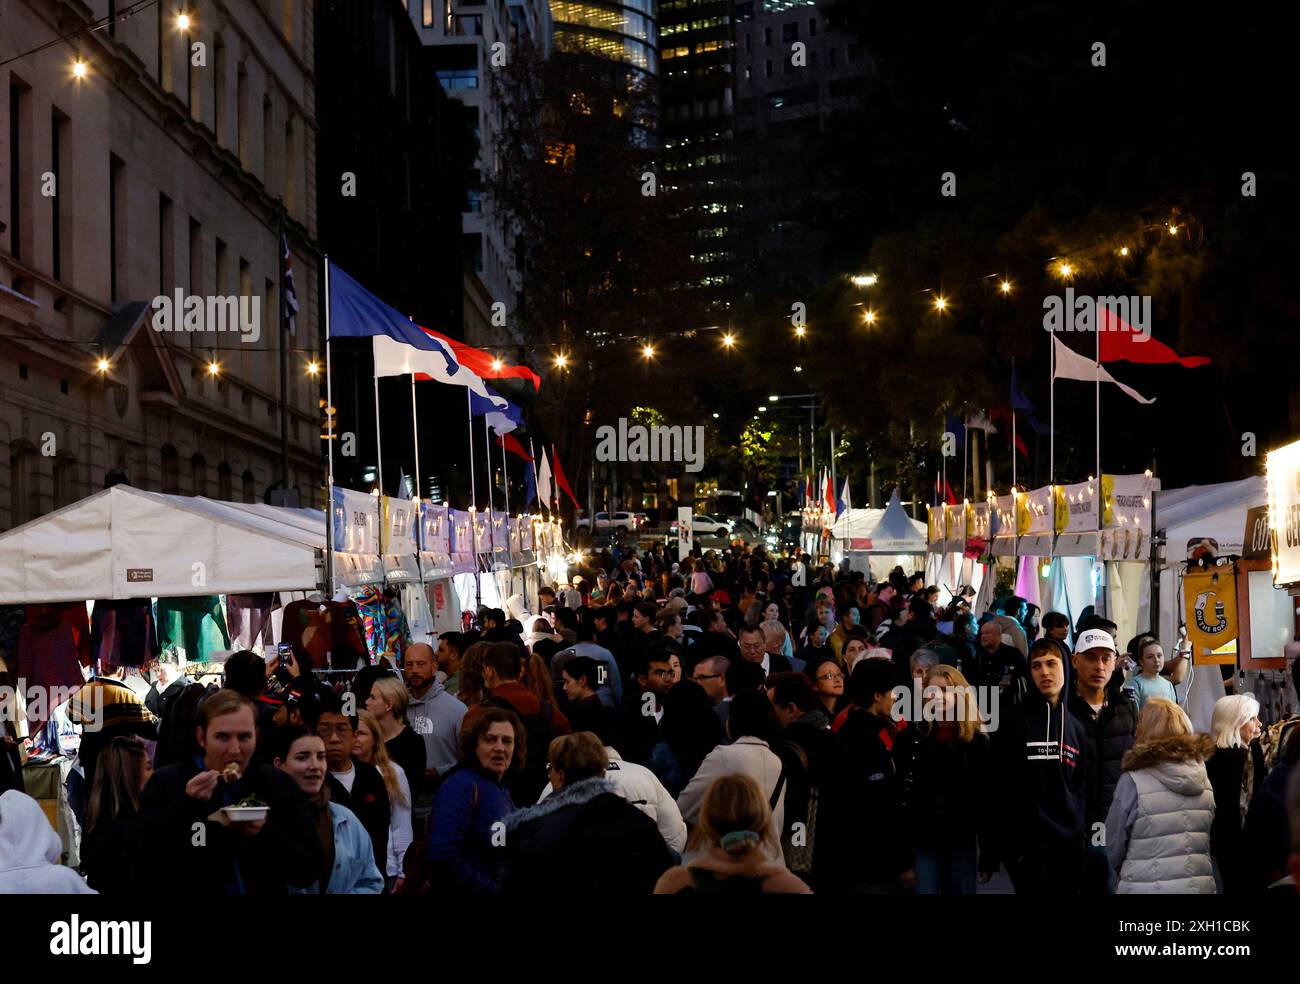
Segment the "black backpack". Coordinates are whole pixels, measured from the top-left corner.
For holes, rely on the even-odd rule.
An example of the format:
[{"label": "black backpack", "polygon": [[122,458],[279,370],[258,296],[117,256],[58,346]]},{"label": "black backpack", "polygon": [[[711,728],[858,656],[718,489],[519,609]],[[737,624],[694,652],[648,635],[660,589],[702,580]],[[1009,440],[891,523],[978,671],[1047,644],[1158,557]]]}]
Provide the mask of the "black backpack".
[{"label": "black backpack", "polygon": [[525,766],[522,770],[516,769],[508,781],[508,787],[516,807],[530,806],[536,803],[549,781],[546,769],[550,742],[561,734],[554,722],[554,710],[551,702],[541,702],[539,714],[523,715],[506,699],[489,695],[481,704],[485,707],[493,707],[510,710],[518,714],[525,728],[526,736]]}]

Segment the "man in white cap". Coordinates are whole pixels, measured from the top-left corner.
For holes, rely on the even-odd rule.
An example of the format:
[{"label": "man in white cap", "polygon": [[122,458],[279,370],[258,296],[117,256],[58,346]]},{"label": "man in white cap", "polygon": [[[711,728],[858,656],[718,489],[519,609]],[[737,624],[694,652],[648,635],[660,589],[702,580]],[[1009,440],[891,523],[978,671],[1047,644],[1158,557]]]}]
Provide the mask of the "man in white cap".
[{"label": "man in white cap", "polygon": [[1131,694],[1121,688],[1122,672],[1118,670],[1117,647],[1111,635],[1103,629],[1095,628],[1081,632],[1070,660],[1076,678],[1066,706],[1082,727],[1085,734],[1084,774],[1085,820],[1090,849],[1088,889],[1100,895],[1108,890],[1109,872],[1103,847],[1093,843],[1104,828],[1107,814],[1122,771],[1122,759],[1134,742],[1138,709]]}]

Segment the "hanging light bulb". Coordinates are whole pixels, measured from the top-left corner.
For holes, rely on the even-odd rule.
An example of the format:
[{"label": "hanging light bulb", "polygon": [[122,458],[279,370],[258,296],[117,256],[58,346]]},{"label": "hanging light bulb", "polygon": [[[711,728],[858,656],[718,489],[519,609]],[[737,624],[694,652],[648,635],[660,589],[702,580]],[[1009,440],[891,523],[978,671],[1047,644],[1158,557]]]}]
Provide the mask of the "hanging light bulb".
[{"label": "hanging light bulb", "polygon": [[1010,293],[1012,289],[1012,283],[1008,280],[1005,279],[1000,282],[999,289],[1004,295]]},{"label": "hanging light bulb", "polygon": [[110,361],[105,357],[101,357],[97,360],[96,367],[98,372],[102,373],[106,373],[109,369],[111,365]]},{"label": "hanging light bulb", "polygon": [[320,370],[319,362],[312,360],[307,365],[307,372],[309,376],[316,377]]},{"label": "hanging light bulb", "polygon": [[945,311],[947,307],[947,301],[941,294],[934,299],[934,304],[936,311],[941,312]]},{"label": "hanging light bulb", "polygon": [[499,358],[494,358],[491,364],[493,371],[500,372],[504,366],[503,361]]},{"label": "hanging light bulb", "polygon": [[80,80],[84,79],[87,75],[88,71],[88,64],[78,55],[72,66],[72,73],[75,79]]}]

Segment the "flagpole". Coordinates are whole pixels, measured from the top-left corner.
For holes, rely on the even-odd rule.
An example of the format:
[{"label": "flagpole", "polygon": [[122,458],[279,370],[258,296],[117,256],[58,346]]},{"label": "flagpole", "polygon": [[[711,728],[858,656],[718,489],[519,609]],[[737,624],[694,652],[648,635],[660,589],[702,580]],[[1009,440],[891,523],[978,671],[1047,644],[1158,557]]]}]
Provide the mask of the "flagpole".
[{"label": "flagpole", "polygon": [[[1013,491],[1015,487],[1017,479],[1017,461],[1016,456],[1018,447],[1017,440],[1015,395],[1013,391],[1010,397],[1010,407],[1012,422],[1012,430],[1013,434],[1011,450],[1012,464],[1012,472],[1013,478],[1012,485]],[[1012,361],[1012,378],[1015,379],[1015,360],[1013,356]]]},{"label": "flagpole", "polygon": [[326,575],[330,598],[335,594],[334,573],[333,503],[332,498],[334,482],[333,453],[333,429],[334,411],[332,399],[331,352],[330,339],[330,279],[328,254],[324,258],[325,328],[325,350],[327,398],[326,402],[327,436],[327,493],[325,506],[326,522]]},{"label": "flagpole", "polygon": [[277,209],[277,238],[276,249],[279,256],[279,273],[277,284],[279,307],[277,320],[280,362],[280,490],[285,493],[288,488],[288,357],[286,341],[287,320],[285,316],[286,306],[284,295],[284,272],[287,241],[284,231],[284,198],[280,197]]},{"label": "flagpole", "polygon": [[472,551],[474,556],[476,599],[476,608],[482,608],[481,581],[477,549],[477,526],[476,522],[477,502],[474,453],[474,438],[472,430],[472,395],[470,390],[466,387],[467,407],[467,423],[469,434],[469,467],[471,482],[471,501],[470,510]]},{"label": "flagpole", "polygon": [[[538,480],[534,442],[530,435],[529,444],[530,466],[532,470],[534,479],[534,496],[537,500],[540,508],[540,498],[537,494],[538,488]],[[592,532],[594,535],[594,515],[593,513],[592,528]]]},{"label": "flagpole", "polygon": [[970,430],[967,417],[963,422],[964,436],[963,459],[963,499],[965,499],[967,494],[967,483],[970,461],[970,440],[971,442]]},{"label": "flagpole", "polygon": [[489,569],[494,571],[495,565],[495,543],[492,463],[490,451],[490,434],[487,415],[484,414],[484,436],[485,442],[486,464],[488,470],[487,485],[490,546],[491,551]]},{"label": "flagpole", "polygon": [[831,474],[832,502],[832,523],[838,514],[835,509],[835,495],[837,491],[837,479],[834,459],[835,433],[833,427],[830,431],[830,454],[829,454]]},{"label": "flagpole", "polygon": [[1100,348],[1101,329],[1100,322],[1094,325],[1096,333],[1095,410],[1096,444],[1096,470],[1095,475],[1099,477],[1101,473],[1100,444],[1100,375],[1101,371]]},{"label": "flagpole", "polygon": [[382,453],[381,440],[381,433],[379,413],[379,401],[378,374],[373,377],[376,420],[377,458],[377,485],[381,499],[383,492]]},{"label": "flagpole", "polygon": [[418,426],[416,396],[416,382],[415,373],[411,372],[411,404],[414,444],[415,478],[414,482],[415,488],[414,497],[417,501],[421,499],[419,450],[418,441]]},{"label": "flagpole", "polygon": [[503,469],[503,476],[506,522],[507,553],[513,555],[513,546],[511,542],[509,491],[508,459],[503,435],[499,435],[502,447]]},{"label": "flagpole", "polygon": [[1049,336],[1051,340],[1051,348],[1049,362],[1049,427],[1050,431],[1049,442],[1049,485],[1055,485],[1055,468],[1054,445],[1055,439],[1054,406],[1055,356],[1057,342],[1054,333]]}]

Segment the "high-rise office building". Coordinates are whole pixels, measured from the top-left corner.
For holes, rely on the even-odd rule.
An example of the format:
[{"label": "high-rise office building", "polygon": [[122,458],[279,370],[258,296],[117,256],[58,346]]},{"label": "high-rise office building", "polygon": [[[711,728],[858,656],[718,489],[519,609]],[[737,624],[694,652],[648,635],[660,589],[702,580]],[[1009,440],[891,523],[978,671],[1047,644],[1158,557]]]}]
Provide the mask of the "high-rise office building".
[{"label": "high-rise office building", "polygon": [[656,21],[655,0],[550,0],[551,13],[554,23],[555,46],[560,50],[592,53],[629,67],[628,82],[636,83],[642,76],[657,76],[659,69],[659,34]]},{"label": "high-rise office building", "polygon": [[854,105],[866,93],[874,73],[873,63],[854,38],[828,30],[825,13],[826,0],[739,0],[735,4],[735,53],[736,69],[735,150],[744,188],[738,268],[743,274],[738,290],[760,306],[777,296],[799,296],[819,273],[823,238],[815,226],[817,185],[809,179],[818,144],[835,114]]},{"label": "high-rise office building", "polygon": [[[473,128],[479,144],[478,164],[470,178],[462,215],[463,252],[465,259],[463,309],[463,336],[473,344],[506,347],[520,343],[511,315],[521,306],[521,281],[514,254],[514,234],[484,192],[483,174],[493,174],[498,167],[494,143],[501,124],[501,111],[493,102],[490,74],[515,44],[526,39],[544,52],[550,51],[552,35],[550,11],[545,0],[406,0],[407,8],[423,44],[430,46],[437,78],[448,95],[468,106],[474,115]],[[494,305],[505,305],[506,326],[494,323]]]}]

